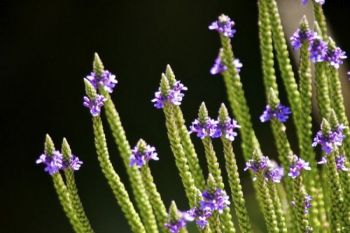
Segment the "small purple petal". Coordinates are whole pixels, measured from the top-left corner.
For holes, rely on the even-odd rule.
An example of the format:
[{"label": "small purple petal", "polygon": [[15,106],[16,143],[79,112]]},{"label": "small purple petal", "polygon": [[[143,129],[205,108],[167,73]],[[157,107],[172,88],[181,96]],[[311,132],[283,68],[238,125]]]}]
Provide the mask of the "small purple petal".
[{"label": "small purple petal", "polygon": [[234,27],[235,23],[227,16],[223,14],[219,16],[217,21],[214,21],[209,27],[210,30],[215,30],[226,37],[234,38],[233,37],[236,31],[233,27]]},{"label": "small purple petal", "polygon": [[291,113],[290,108],[282,105],[283,104],[278,104],[276,108],[274,109],[273,109],[268,105],[267,104],[266,108],[263,113],[260,117],[260,121],[262,122],[266,122],[271,120],[272,119],[276,119],[281,122],[286,122],[289,117],[289,116]]},{"label": "small purple petal", "polygon": [[101,107],[105,104],[103,103],[107,100],[104,96],[97,94],[99,95],[96,95],[95,99],[91,99],[86,96],[84,96],[83,101],[84,99],[83,105],[88,108],[89,108],[91,115],[95,117],[100,115],[101,109]]},{"label": "small purple petal", "polygon": [[294,179],[300,176],[302,170],[311,170],[311,168],[309,164],[309,162],[307,162],[300,158],[296,156],[294,156],[293,159],[293,161],[290,167],[288,175],[289,176]]},{"label": "small purple petal", "polygon": [[140,168],[145,165],[148,161],[153,160],[159,160],[158,154],[157,153],[155,147],[148,145],[147,145],[144,151],[140,151],[138,147],[136,146],[132,149],[132,153],[130,157],[130,167],[136,166],[139,168]]},{"label": "small purple petal", "polygon": [[107,70],[104,70],[101,75],[97,75],[95,72],[91,72],[86,78],[95,88],[96,90],[100,87],[104,88],[107,92],[112,93],[113,91],[113,90],[118,82],[116,79],[116,76]]},{"label": "small purple petal", "polygon": [[48,174],[52,175],[56,173],[60,171],[59,170],[63,168],[63,158],[62,154],[58,151],[54,151],[52,155],[43,154],[38,157],[40,158],[36,160],[36,164],[41,164],[41,163],[45,165],[45,167],[44,171],[50,173]]}]

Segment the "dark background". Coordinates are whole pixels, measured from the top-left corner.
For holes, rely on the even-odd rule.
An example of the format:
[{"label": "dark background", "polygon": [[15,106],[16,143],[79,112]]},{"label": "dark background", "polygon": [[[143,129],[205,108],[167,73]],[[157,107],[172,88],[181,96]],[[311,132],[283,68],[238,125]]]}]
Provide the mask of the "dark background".
[{"label": "dark background", "polygon": [[[63,137],[67,137],[74,153],[83,160],[84,164],[76,176],[82,200],[92,224],[96,232],[129,232],[127,224],[99,168],[94,150],[90,115],[82,105],[82,98],[84,94],[83,77],[90,72],[94,51],[99,53],[107,69],[115,73],[120,83],[112,95],[122,119],[131,146],[141,137],[158,149],[160,161],[150,163],[164,201],[168,205],[172,199],[177,201],[180,208],[185,210],[184,194],[168,143],[164,123],[163,113],[153,107],[150,101],[167,63],[171,64],[177,76],[189,89],[182,105],[188,123],[195,119],[200,101],[205,101],[214,118],[221,102],[226,102],[225,89],[220,76],[210,77],[209,70],[220,46],[217,33],[208,31],[207,26],[223,11],[234,19],[238,31],[233,41],[234,50],[244,65],[241,74],[254,122],[265,153],[273,157],[274,149],[268,124],[262,125],[258,123],[258,117],[264,106],[264,101],[258,42],[256,1],[251,0],[243,1],[168,1],[95,1],[91,0],[31,1],[12,1],[0,0],[0,30],[1,116],[1,138],[0,232],[9,233],[31,232],[42,233],[59,233],[72,231],[58,201],[49,176],[43,172],[43,168],[35,165],[35,161],[43,149],[44,134],[49,133],[59,149]],[[344,50],[350,52],[349,13],[350,7],[346,0],[333,0],[325,5],[325,12],[334,31],[338,42]],[[112,140],[109,140],[111,157],[117,170],[127,185],[124,169]],[[254,201],[249,198],[252,194],[250,182],[245,182],[244,186],[251,215],[254,219],[260,219]],[[202,147],[195,138],[200,157],[203,161]],[[237,157],[241,158],[239,143],[235,142]],[[261,220],[255,220],[257,228],[261,228]],[[240,170],[244,166],[240,158]]]}]

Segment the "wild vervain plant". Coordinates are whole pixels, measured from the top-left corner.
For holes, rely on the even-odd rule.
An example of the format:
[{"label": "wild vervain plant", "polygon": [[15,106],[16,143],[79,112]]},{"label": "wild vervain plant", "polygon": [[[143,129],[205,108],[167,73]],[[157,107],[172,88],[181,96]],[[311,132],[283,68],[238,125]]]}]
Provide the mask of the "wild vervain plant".
[{"label": "wild vervain plant", "polygon": [[[223,13],[208,28],[219,33],[221,45],[218,56],[209,72],[213,75],[222,75],[232,113],[235,119],[231,118],[227,108],[223,103],[219,108],[217,117],[211,118],[204,102],[200,105],[197,119],[187,126],[180,106],[187,88],[176,77],[169,64],[161,75],[160,86],[152,101],[155,108],[163,111],[170,146],[188,202],[189,210],[179,211],[174,201],[168,206],[164,204],[148,163],[161,159],[155,148],[142,139],[132,148],[128,141],[117,110],[112,101],[111,94],[117,85],[116,76],[105,69],[99,56],[95,54],[92,73],[84,79],[86,94],[83,99],[83,104],[91,113],[97,156],[101,169],[132,232],[139,233],[177,232],[185,233],[189,222],[195,222],[199,232],[253,233],[252,223],[248,213],[239,175],[240,171],[249,171],[268,233],[350,232],[350,176],[349,169],[350,149],[350,136],[349,123],[346,116],[338,68],[347,56],[328,35],[325,18],[322,8],[325,0],[301,1],[303,5],[313,4],[315,21],[314,28],[310,29],[306,16],[301,19],[300,26],[287,42],[281,23],[276,0],[258,0],[259,15],[258,19],[262,73],[265,90],[266,107],[259,119],[263,123],[270,123],[277,152],[278,161],[272,160],[262,152],[251,121],[251,117],[240,78],[241,62],[235,57],[231,41],[236,33],[235,23]],[[67,140],[63,139],[61,151],[56,150],[52,139],[47,134],[44,146],[44,152],[36,162],[44,165],[46,172],[50,174],[61,205],[75,232],[82,233],[94,233],[79,197],[74,175],[83,163],[77,156],[73,155]],[[101,119],[102,109],[106,118],[128,175],[132,193],[128,193],[112,164],[105,135],[105,128]],[[312,99],[313,87],[322,122],[317,133],[312,132]],[[237,166],[233,143],[239,132],[242,140],[241,147],[246,164],[244,170]],[[287,129],[285,123],[291,118],[295,126],[299,147],[293,148],[286,134]],[[300,59],[297,73],[293,72],[289,46],[294,50],[299,50]],[[280,103],[277,72],[281,77],[288,99],[288,103]],[[197,154],[192,140],[199,140],[203,143],[204,155]],[[214,150],[213,140],[221,140],[222,151]],[[225,187],[221,169],[226,169],[229,187]],[[206,160],[208,174],[204,174],[199,161]],[[317,159],[315,148],[320,146],[321,159]],[[218,156],[224,156],[225,163],[222,167],[218,161]]]}]

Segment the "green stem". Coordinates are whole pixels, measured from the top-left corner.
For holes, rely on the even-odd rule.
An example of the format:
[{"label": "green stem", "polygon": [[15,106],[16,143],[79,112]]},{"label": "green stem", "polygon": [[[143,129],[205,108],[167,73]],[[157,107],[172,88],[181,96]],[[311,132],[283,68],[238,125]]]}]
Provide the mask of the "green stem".
[{"label": "green stem", "polygon": [[225,158],[225,162],[226,170],[228,174],[228,179],[231,190],[232,199],[234,204],[236,214],[238,221],[239,226],[242,233],[251,233],[252,229],[250,221],[245,204],[245,201],[239,176],[237,164],[231,141],[223,137],[221,139],[223,146]]},{"label": "green stem", "polygon": [[167,218],[167,212],[164,204],[154,182],[153,175],[152,177],[151,171],[148,165],[141,167],[141,172],[143,181],[145,185],[149,199],[154,210],[155,214],[159,227],[160,228],[162,232],[167,232],[167,229],[163,226],[166,222]]},{"label": "green stem", "polygon": [[272,182],[268,182],[268,186],[271,197],[275,211],[277,220],[278,227],[281,233],[286,233],[287,231],[286,222],[282,208],[282,206],[281,201],[276,188],[276,184],[275,184]]},{"label": "green stem", "polygon": [[150,202],[147,197],[145,188],[142,179],[140,172],[137,167],[129,167],[131,152],[130,145],[126,137],[125,131],[122,125],[120,117],[113,102],[112,101],[110,96],[105,90],[101,88],[100,91],[107,100],[104,107],[107,119],[113,135],[114,139],[124,163],[130,182],[137,206],[140,212],[141,217],[145,225],[146,231],[149,232],[157,233],[158,231],[156,227],[156,221]]},{"label": "green stem", "polygon": [[92,117],[95,140],[95,145],[101,169],[107,180],[119,205],[121,208],[131,228],[132,232],[139,233],[147,233],[142,222],[131,201],[123,183],[122,183],[118,174],[116,173],[110,160],[105,136],[101,119],[100,117]]},{"label": "green stem", "polygon": [[59,199],[62,207],[71,224],[73,228],[76,233],[85,233],[84,229],[83,229],[78,217],[72,205],[71,200],[70,194],[65,185],[61,175],[58,173],[52,175],[52,178],[55,189]]}]

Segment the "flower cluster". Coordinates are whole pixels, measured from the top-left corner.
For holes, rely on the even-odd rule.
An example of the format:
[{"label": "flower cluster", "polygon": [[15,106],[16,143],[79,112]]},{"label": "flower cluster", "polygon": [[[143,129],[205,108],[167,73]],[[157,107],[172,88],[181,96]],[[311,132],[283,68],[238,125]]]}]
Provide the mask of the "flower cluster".
[{"label": "flower cluster", "polygon": [[333,49],[328,49],[327,54],[324,59],[326,61],[332,66],[337,69],[338,69],[341,64],[343,64],[343,60],[347,58],[345,52],[338,47],[337,47]]},{"label": "flower cluster", "polygon": [[192,221],[193,221],[193,218],[186,212],[179,212],[180,217],[176,220],[168,222],[163,225],[168,229],[170,233],[177,233],[186,226],[187,222]]},{"label": "flower cluster", "polygon": [[[267,156],[263,156],[257,160],[253,160],[253,159],[249,160],[246,162],[246,166],[243,171],[249,170],[253,171],[255,173],[262,173],[267,181],[270,181],[276,183],[280,183],[281,180],[284,174],[284,172],[283,168],[278,166],[278,164],[274,161],[270,160]],[[256,179],[256,177],[253,178]]]},{"label": "flower cluster", "polygon": [[[338,171],[349,171],[349,168],[346,167],[346,157],[342,155],[340,155],[335,157],[336,167]],[[323,156],[319,162],[317,163],[320,164],[326,164],[328,162],[327,157],[328,156]]]},{"label": "flower cluster", "polygon": [[288,176],[289,176],[294,179],[300,176],[302,170],[311,170],[311,168],[309,164],[309,162],[307,162],[295,155],[294,155],[292,159],[292,162],[290,167],[289,170]]},{"label": "flower cluster", "polygon": [[336,128],[331,130],[330,132],[326,134],[327,133],[322,132],[322,130],[318,131],[313,141],[312,146],[315,147],[319,144],[324,152],[327,154],[329,154],[335,149],[342,145],[343,140],[345,136],[344,137],[343,131],[345,127],[345,126],[341,124],[336,127]]},{"label": "flower cluster", "polygon": [[96,90],[101,87],[102,88],[104,88],[107,92],[112,93],[113,91],[113,90],[118,82],[116,79],[116,76],[107,70],[103,70],[101,75],[96,74],[95,72],[91,72],[90,75],[87,75],[86,78],[94,87]]},{"label": "flower cluster", "polygon": [[168,228],[171,233],[178,233],[180,229],[186,226],[187,222],[195,221],[199,228],[203,229],[207,226],[209,219],[213,214],[216,210],[220,215],[226,207],[227,209],[230,204],[229,198],[225,191],[217,188],[214,192],[206,190],[202,193],[202,200],[200,201],[198,206],[191,209],[185,212],[182,212],[180,217],[177,221],[166,223],[164,227]]},{"label": "flower cluster", "polygon": [[201,120],[196,119],[193,121],[191,126],[190,127],[190,133],[196,133],[197,137],[201,138],[202,139],[206,137],[217,138],[219,138],[223,136],[227,139],[233,142],[237,134],[234,130],[240,127],[234,119],[226,118],[225,122],[221,122],[218,120],[214,120],[209,118],[204,122],[199,121]]},{"label": "flower cluster", "polygon": [[290,38],[291,44],[292,46],[295,50],[301,48],[302,44],[307,41],[310,42],[315,38],[316,34],[316,33],[310,30],[305,30],[297,29],[294,33]]},{"label": "flower cluster", "polygon": [[214,21],[209,27],[210,30],[215,30],[225,37],[228,37],[233,38],[233,37],[236,32],[237,31],[233,28],[235,24],[229,17],[223,14],[219,16],[217,21]]},{"label": "flower cluster", "polygon": [[[221,59],[220,54],[219,54],[217,58],[215,60],[214,64],[210,70],[210,73],[213,75],[220,74],[227,70],[227,67],[223,64]],[[233,64],[236,68],[238,72],[240,72],[243,65],[240,61],[239,59],[234,59]]]},{"label": "flower cluster", "polygon": [[281,122],[286,122],[289,117],[289,116],[291,113],[291,112],[290,108],[282,105],[283,104],[278,104],[275,108],[271,108],[268,104],[266,107],[263,113],[260,117],[260,121],[262,122],[266,122],[272,120],[270,119],[275,119]]},{"label": "flower cluster", "polygon": [[44,171],[49,173],[51,175],[57,173],[61,170],[67,169],[69,168],[73,170],[79,170],[83,162],[79,160],[78,156],[72,155],[68,160],[64,160],[62,155],[59,151],[55,150],[56,151],[53,151],[52,155],[43,154],[42,153],[36,161],[36,164],[41,164],[41,163],[45,165],[45,167]]},{"label": "flower cluster", "polygon": [[[315,2],[316,3],[322,5],[325,3],[325,0],[314,0]],[[301,0],[301,2],[304,6],[305,5],[308,3],[308,0]]]},{"label": "flower cluster", "polygon": [[309,210],[312,206],[311,202],[312,200],[312,196],[308,195],[306,195],[304,201],[304,214],[308,214],[309,212]]},{"label": "flower cluster", "polygon": [[130,165],[131,167],[136,166],[139,168],[140,168],[146,164],[150,160],[159,160],[158,155],[156,151],[155,147],[148,145],[143,149],[141,149],[137,146],[134,147],[134,149],[132,149],[132,153],[130,159]]},{"label": "flower cluster", "polygon": [[202,199],[199,204],[199,206],[192,209],[188,212],[191,217],[195,220],[197,225],[202,229],[204,229],[207,224],[209,219],[212,215],[214,211],[217,211],[218,213],[222,213],[224,209],[228,207],[230,204],[229,198],[225,191],[220,189],[217,189],[213,192],[207,190],[203,192],[202,193]]},{"label": "flower cluster", "polygon": [[104,96],[97,94],[95,98],[93,99],[86,96],[84,96],[83,101],[84,99],[83,106],[89,108],[91,115],[95,117],[100,115],[101,109],[102,105],[103,106],[105,101],[107,100]]},{"label": "flower cluster", "polygon": [[154,100],[153,98],[152,101],[154,103],[154,107],[155,107],[158,109],[164,108],[164,105],[167,103],[175,105],[181,105],[181,102],[184,96],[183,92],[181,91],[186,91],[187,89],[180,81],[176,81],[175,83],[165,96],[161,91],[159,87],[158,91],[155,94]]},{"label": "flower cluster", "polygon": [[[99,88],[102,88],[108,92],[112,94],[113,90],[118,82],[116,79],[116,76],[107,70],[103,70],[101,74],[97,74],[96,72],[91,72],[89,76],[88,74],[85,79],[86,80],[93,86],[97,92]],[[90,111],[91,115],[95,117],[100,115],[101,109],[101,107],[105,104],[103,103],[107,100],[104,96],[97,94],[96,97],[92,98],[88,97],[89,96],[84,96],[83,101],[83,106],[87,107]]]}]

